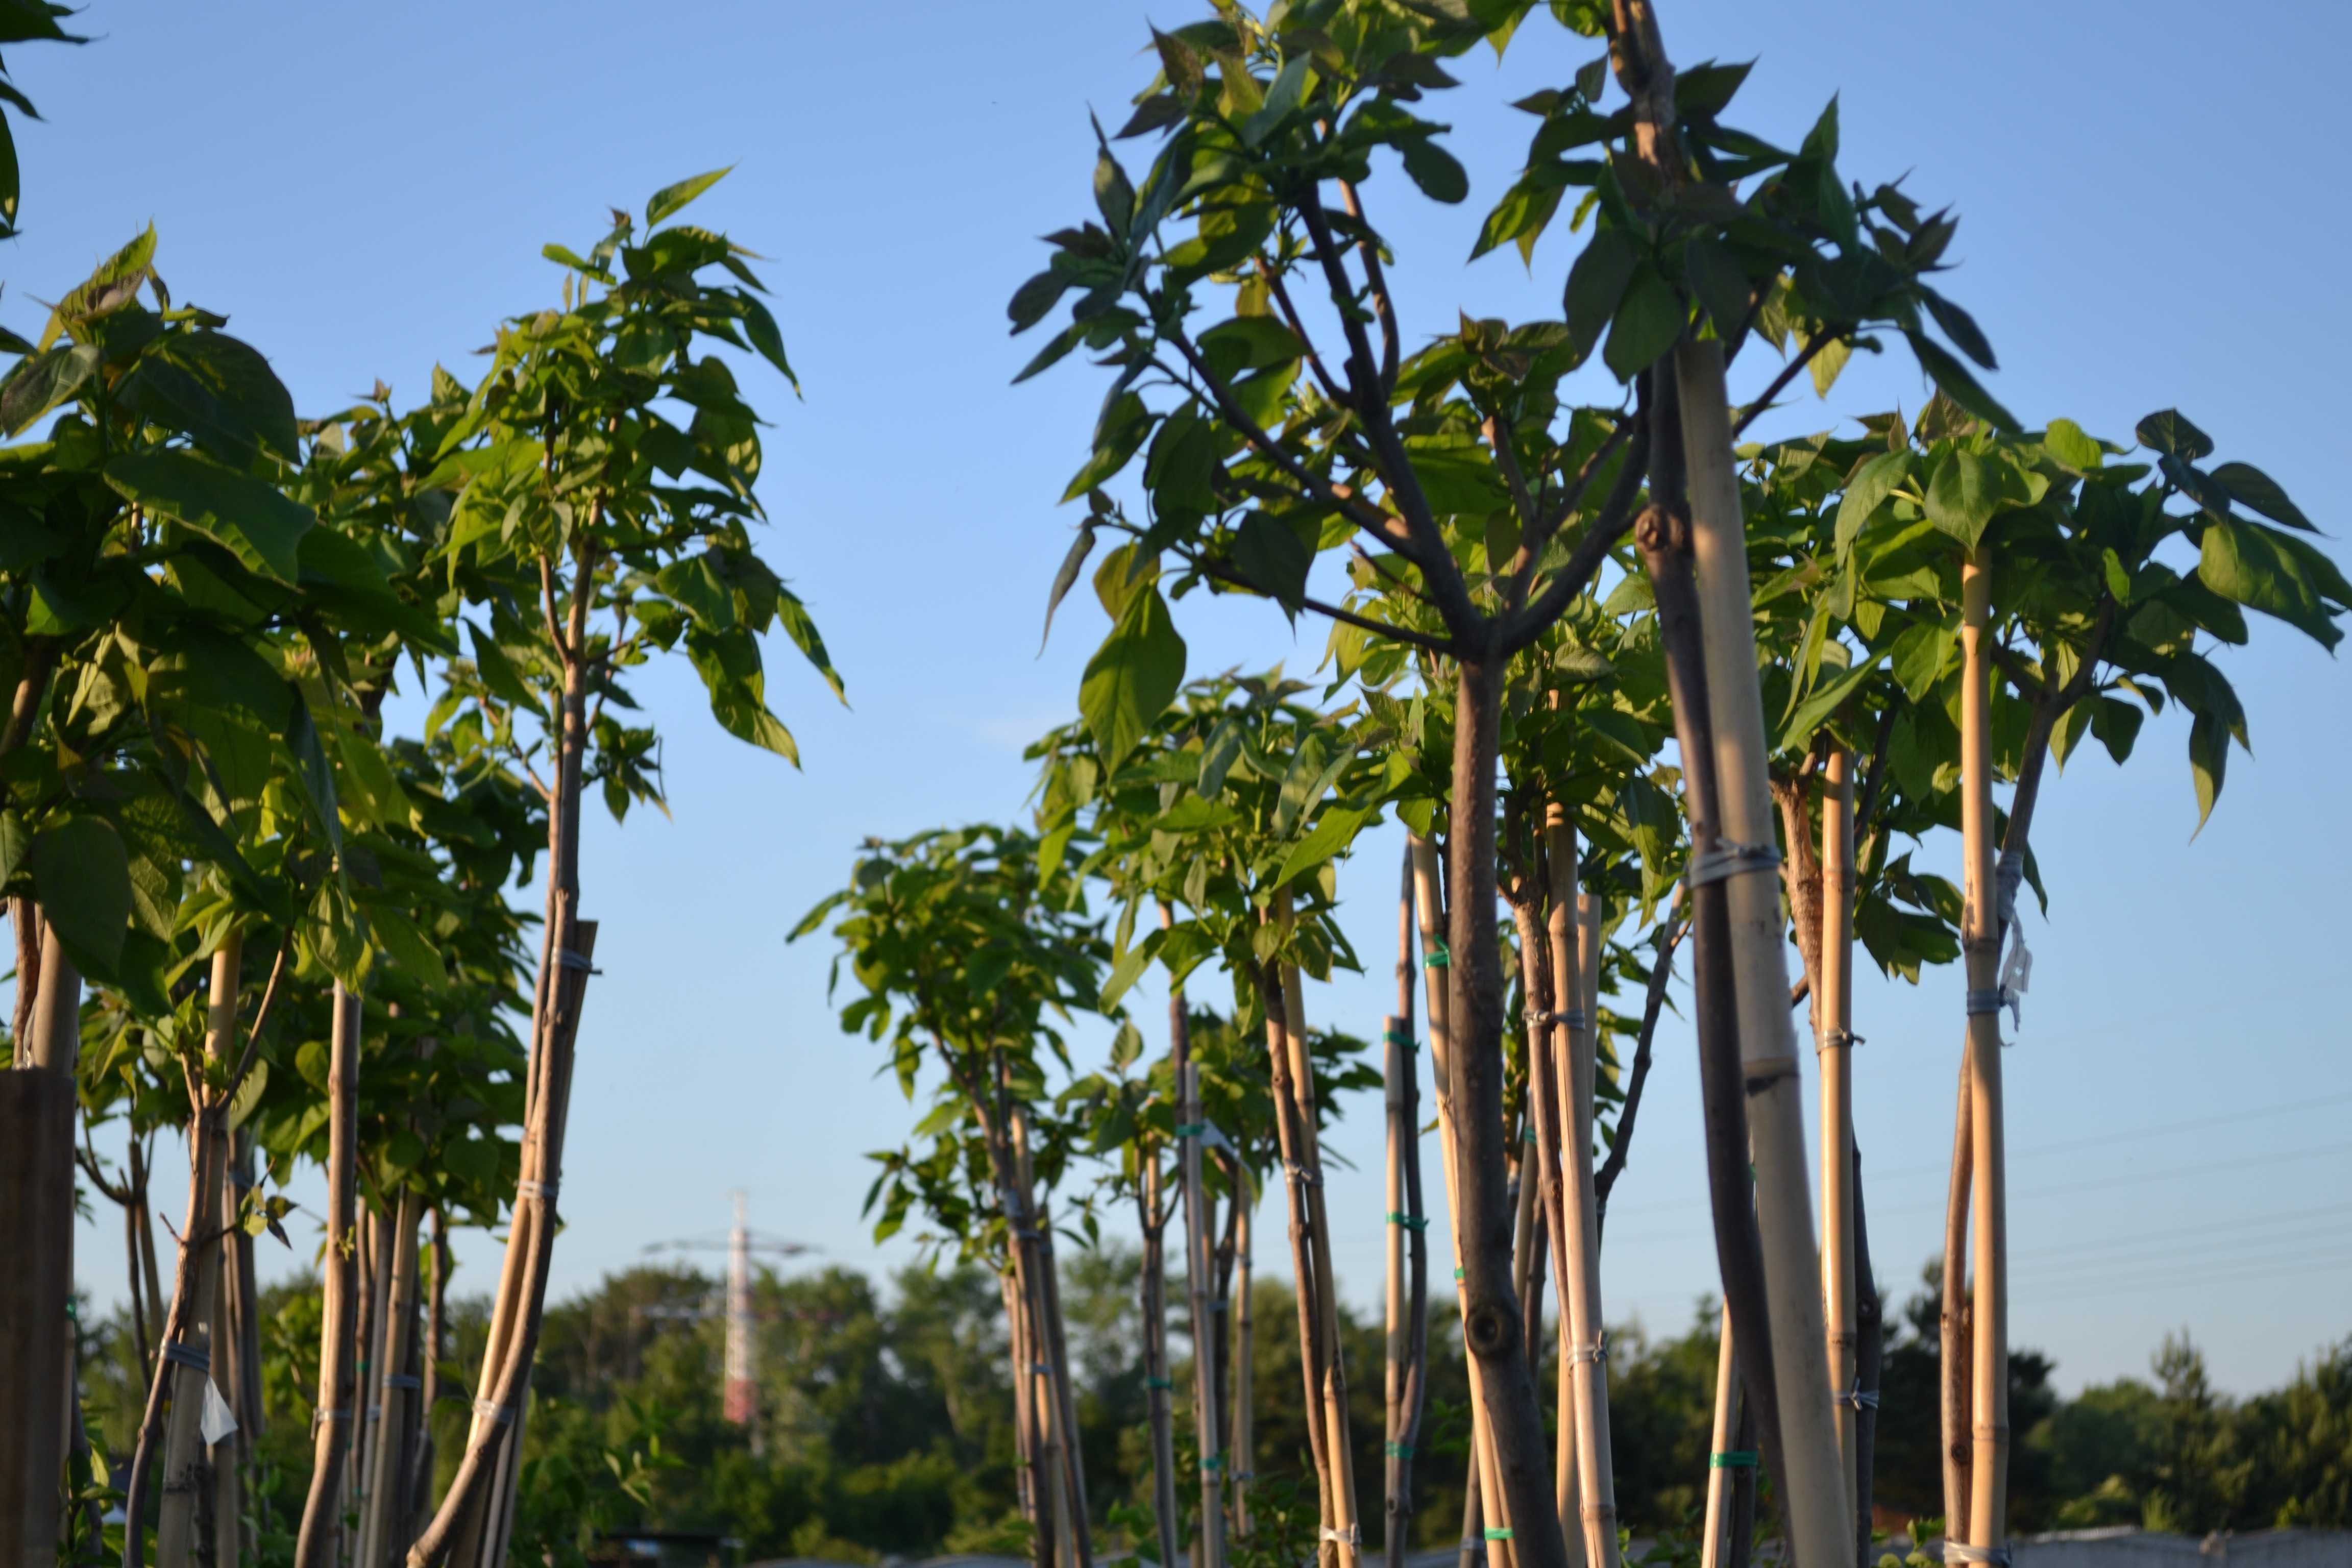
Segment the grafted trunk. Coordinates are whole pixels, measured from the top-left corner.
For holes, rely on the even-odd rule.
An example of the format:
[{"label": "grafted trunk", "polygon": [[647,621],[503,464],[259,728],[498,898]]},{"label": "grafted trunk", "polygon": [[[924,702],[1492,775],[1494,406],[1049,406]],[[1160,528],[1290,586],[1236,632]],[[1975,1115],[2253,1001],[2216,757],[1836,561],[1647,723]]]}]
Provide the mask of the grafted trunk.
[{"label": "grafted trunk", "polygon": [[[1465,1203],[1458,1125],[1464,1111],[1457,1086],[1450,945],[1443,932],[1449,929],[1435,847],[1418,837],[1410,840],[1414,864],[1415,897],[1423,942],[1433,1089],[1437,1103],[1441,1163],[1446,1178],[1457,1301],[1468,1336],[1469,1295],[1461,1286],[1465,1277]],[[1470,1568],[1476,1544],[1483,1537],[1489,1568],[1511,1568],[1513,1542],[1507,1501],[1495,1475],[1496,1453],[1486,1400],[1487,1385],[1474,1364],[1468,1384],[1472,1430],[1472,1479],[1465,1489],[1461,1568]],[[1499,1131],[1499,1096],[1494,1111]],[[1507,1227],[1509,1209],[1501,1210]]]}]

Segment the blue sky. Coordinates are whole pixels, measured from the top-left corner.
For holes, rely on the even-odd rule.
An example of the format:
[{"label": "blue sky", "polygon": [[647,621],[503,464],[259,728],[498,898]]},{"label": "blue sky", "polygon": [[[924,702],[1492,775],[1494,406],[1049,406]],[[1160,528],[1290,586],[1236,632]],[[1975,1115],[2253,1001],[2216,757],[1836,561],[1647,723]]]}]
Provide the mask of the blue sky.
[{"label": "blue sky", "polygon": [[[863,1043],[839,1036],[824,1001],[825,946],[782,936],[846,870],[860,837],[1018,813],[1028,787],[1022,742],[1070,713],[1100,612],[1077,595],[1041,658],[1038,619],[1071,520],[1053,503],[1083,456],[1101,383],[1079,363],[1013,389],[1031,344],[1005,337],[1003,301],[1045,254],[1033,237],[1089,211],[1089,104],[1109,120],[1147,78],[1145,23],[1191,20],[1189,5],[667,5],[165,7],[94,3],[86,49],[18,48],[8,63],[47,119],[21,128],[25,236],[0,256],[0,317],[18,328],[151,217],[165,278],[271,355],[306,412],[336,408],[379,376],[413,399],[438,358],[463,374],[499,317],[551,302],[559,279],[538,247],[601,234],[606,210],[715,164],[740,165],[694,212],[760,252],[806,400],[761,377],[752,395],[769,416],[766,552],[812,605],[850,688],[846,711],[780,649],[771,691],[807,759],[799,773],[721,735],[683,671],[649,676],[641,691],[665,728],[672,815],[589,826],[583,908],[604,923],[578,1076],[555,1288],[579,1289],[658,1240],[723,1226],[730,1187],[749,1188],[754,1222],[858,1265],[912,1258],[866,1241],[864,1152],[898,1142],[913,1118]],[[2022,1031],[2009,1056],[2016,1341],[2053,1353],[2064,1387],[2138,1372],[2165,1330],[2189,1327],[2225,1388],[2256,1389],[2352,1326],[2352,1080],[2341,887],[2352,700],[2339,663],[2272,623],[2225,658],[2252,723],[2215,821],[2198,837],[2179,725],[2152,721],[2128,774],[2085,756],[2049,791],[2035,837],[2053,899]],[[2336,7],[2279,7],[2242,26],[2185,4],[1932,7],[1688,0],[1663,13],[1677,60],[1760,58],[1735,118],[1788,145],[1841,93],[1845,171],[1962,213],[1952,285],[2001,353],[1995,391],[2031,425],[2063,414],[2105,436],[2172,404],[2284,484],[2333,535],[2352,321],[2329,153],[2352,138],[2336,70],[2352,32]],[[1593,47],[1536,24],[1499,66],[1481,54],[1435,107],[1474,182],[1464,207],[1434,208],[1386,170],[1367,195],[1394,246],[1408,332],[1444,331],[1457,309],[1520,318],[1555,310],[1568,245],[1464,265],[1478,220],[1518,167],[1529,123],[1507,103],[1567,76]],[[1857,1113],[1881,1275],[1902,1293],[1937,1245],[1962,986],[1955,973],[1915,989],[1866,978],[1857,995]],[[1604,1263],[1611,1317],[1678,1331],[1711,1277],[1689,1034],[1670,1018]],[[1309,1010],[1370,1034],[1382,1008],[1398,830],[1388,826],[1344,874],[1352,930],[1376,976],[1318,989]],[[1192,600],[1179,613],[1196,670],[1318,662],[1321,629],[1291,630],[1269,606]],[[1780,435],[1924,396],[1909,363],[1861,360],[1832,395],[1772,416]],[[1369,1177],[1333,1182],[1339,1265],[1351,1298],[1376,1302],[1381,1202]],[[121,1289],[118,1230],[86,1229],[83,1279],[104,1299]],[[1379,1102],[1363,1100],[1330,1147],[1376,1169]],[[460,1289],[488,1289],[490,1247],[467,1237]],[[1957,876],[1957,846],[1934,844],[1919,858]]]}]

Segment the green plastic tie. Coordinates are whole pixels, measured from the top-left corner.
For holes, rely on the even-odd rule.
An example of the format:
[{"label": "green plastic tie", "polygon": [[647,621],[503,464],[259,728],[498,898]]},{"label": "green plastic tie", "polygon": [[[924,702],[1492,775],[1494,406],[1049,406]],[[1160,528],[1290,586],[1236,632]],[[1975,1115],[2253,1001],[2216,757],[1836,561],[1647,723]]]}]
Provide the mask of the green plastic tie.
[{"label": "green plastic tie", "polygon": [[1145,1381],[1147,1389],[1169,1390],[1172,1391],[1174,1385],[1169,1379],[1148,1376]]},{"label": "green plastic tie", "polygon": [[1488,1527],[1484,1531],[1484,1538],[1489,1542],[1507,1542],[1513,1540],[1513,1531],[1507,1527]]},{"label": "green plastic tie", "polygon": [[1417,1041],[1409,1032],[1385,1031],[1384,1037],[1388,1042],[1396,1045],[1408,1051],[1417,1050]]},{"label": "green plastic tie", "polygon": [[1426,1216],[1410,1215],[1397,1212],[1391,1211],[1385,1214],[1386,1223],[1394,1226],[1402,1226],[1412,1230],[1424,1230],[1428,1223]]},{"label": "green plastic tie", "polygon": [[1206,1123],[1179,1123],[1173,1130],[1173,1134],[1178,1140],[1202,1137],[1206,1131]]},{"label": "green plastic tie", "polygon": [[1462,1268],[1456,1267],[1452,1273],[1455,1281],[1460,1282],[1464,1278],[1464,1271]]},{"label": "green plastic tie", "polygon": [[1746,1450],[1742,1451],[1717,1451],[1710,1454],[1709,1462],[1711,1468],[1756,1468],[1759,1459],[1757,1451]]},{"label": "green plastic tie", "polygon": [[1415,1450],[1414,1445],[1411,1443],[1391,1442],[1384,1444],[1384,1453],[1389,1457],[1407,1458],[1412,1456]]},{"label": "green plastic tie", "polygon": [[1222,1471],[1224,1468],[1224,1455],[1221,1452],[1202,1457],[1200,1463],[1201,1468],[1207,1471]]},{"label": "green plastic tie", "polygon": [[1530,1123],[1523,1131],[1523,1142],[1533,1145],[1538,1142],[1537,1131]]},{"label": "green plastic tie", "polygon": [[1434,951],[1423,955],[1423,963],[1425,969],[1446,968],[1450,963],[1450,952],[1443,939],[1435,941]]}]

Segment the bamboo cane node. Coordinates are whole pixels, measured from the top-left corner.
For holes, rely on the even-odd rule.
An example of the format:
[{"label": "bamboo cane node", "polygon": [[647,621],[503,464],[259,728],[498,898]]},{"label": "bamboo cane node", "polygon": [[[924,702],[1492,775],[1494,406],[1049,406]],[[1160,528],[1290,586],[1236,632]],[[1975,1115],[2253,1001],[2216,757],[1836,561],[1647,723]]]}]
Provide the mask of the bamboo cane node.
[{"label": "bamboo cane node", "polygon": [[1748,844],[1717,838],[1710,848],[1693,858],[1685,876],[1685,883],[1694,889],[1737,875],[1775,872],[1782,861],[1777,847],[1768,844]]},{"label": "bamboo cane node", "polygon": [[1582,1504],[1580,1510],[1582,1519],[1588,1521],[1613,1521],[1618,1513],[1612,1503]]},{"label": "bamboo cane node", "polygon": [[162,1354],[165,1361],[202,1373],[208,1373],[210,1369],[209,1352],[178,1342],[169,1342],[163,1348]]},{"label": "bamboo cane node", "polygon": [[2009,1546],[1985,1547],[1948,1541],[1943,1545],[1943,1560],[1948,1563],[1969,1563],[1988,1564],[1994,1568],[2010,1568],[2012,1559]]},{"label": "bamboo cane node", "polygon": [[1800,1070],[1798,1060],[1793,1055],[1761,1059],[1746,1064],[1744,1076],[1745,1090],[1750,1097],[1768,1089],[1781,1079],[1798,1077]]},{"label": "bamboo cane node", "polygon": [[2004,1440],[2010,1436],[2011,1428],[2007,1424],[1978,1423],[1972,1426],[1972,1434],[1976,1438]]}]

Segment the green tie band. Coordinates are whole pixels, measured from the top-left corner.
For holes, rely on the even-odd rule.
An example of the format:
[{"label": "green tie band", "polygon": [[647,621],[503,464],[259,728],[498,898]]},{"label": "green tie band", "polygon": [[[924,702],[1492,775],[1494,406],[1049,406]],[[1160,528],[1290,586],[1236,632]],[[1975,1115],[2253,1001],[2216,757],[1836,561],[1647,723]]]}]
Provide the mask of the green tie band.
[{"label": "green tie band", "polygon": [[1717,1451],[1710,1454],[1709,1463],[1711,1468],[1742,1468],[1757,1467],[1759,1458],[1757,1451]]},{"label": "green tie band", "polygon": [[1411,1443],[1389,1442],[1384,1445],[1384,1453],[1390,1457],[1405,1458],[1411,1457],[1415,1451],[1414,1445]]},{"label": "green tie band", "polygon": [[1433,951],[1423,956],[1423,963],[1425,969],[1437,969],[1448,967],[1450,961],[1450,952],[1443,939],[1434,942]]},{"label": "green tie band", "polygon": [[1428,1223],[1426,1216],[1409,1215],[1395,1212],[1389,1212],[1385,1217],[1388,1224],[1417,1231],[1425,1229]]},{"label": "green tie band", "polygon": [[1513,1540],[1513,1531],[1507,1527],[1499,1528],[1490,1527],[1484,1531],[1485,1539],[1489,1542],[1507,1542]]}]

